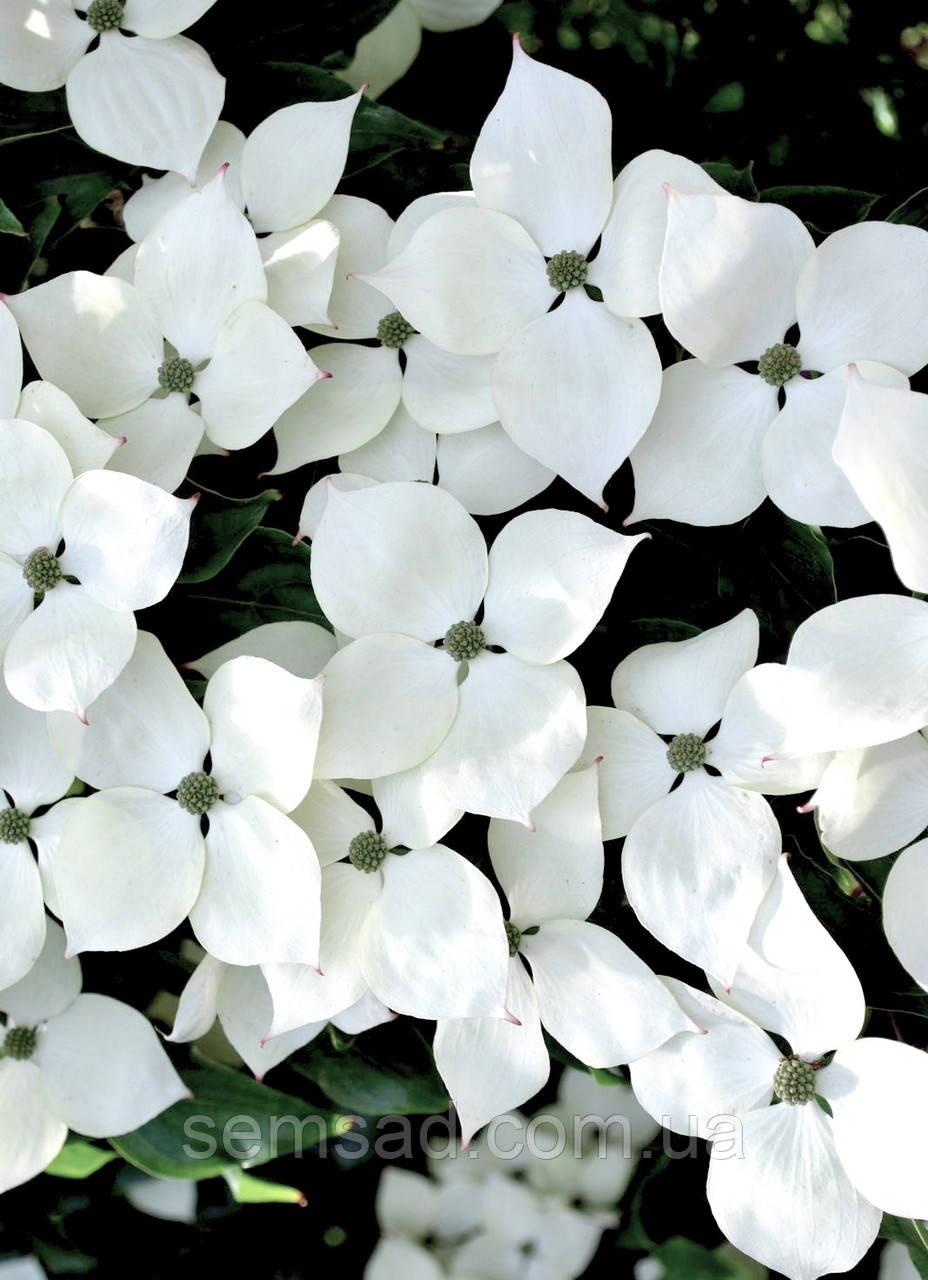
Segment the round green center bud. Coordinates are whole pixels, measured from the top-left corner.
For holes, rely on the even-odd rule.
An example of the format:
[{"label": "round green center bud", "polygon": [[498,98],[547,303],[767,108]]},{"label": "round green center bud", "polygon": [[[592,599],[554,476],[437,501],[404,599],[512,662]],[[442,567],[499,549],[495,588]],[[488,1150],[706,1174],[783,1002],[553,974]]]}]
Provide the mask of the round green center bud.
[{"label": "round green center bud", "polygon": [[703,741],[698,735],[690,733],[676,735],[670,743],[666,755],[668,762],[676,772],[687,772],[702,767],[706,758],[706,749]]},{"label": "round green center bud", "polygon": [[758,363],[758,375],[769,384],[778,387],[782,386],[802,370],[802,359],[797,349],[790,344],[778,343],[768,348],[760,357]]},{"label": "round green center bud", "polygon": [[193,366],[189,360],[178,356],[165,361],[158,369],[158,381],[161,388],[171,392],[180,392],[186,394],[191,391],[195,376],[195,372]]},{"label": "round green center bud", "polygon": [[8,808],[0,811],[0,841],[9,844],[16,844],[26,840],[29,834],[31,820],[27,815],[15,808]]},{"label": "round green center bud", "polygon": [[119,28],[122,22],[124,5],[123,0],[93,0],[87,10],[86,19],[91,28],[98,33]]},{"label": "round green center bud", "polygon": [[209,810],[220,797],[220,789],[214,778],[201,771],[188,773],[180,782],[177,789],[177,802],[181,808],[193,815],[201,815]]},{"label": "round green center bud", "polygon": [[20,1060],[25,1060],[31,1058],[36,1048],[37,1042],[37,1033],[35,1028],[16,1026],[7,1031],[2,1046],[2,1056]]},{"label": "round green center bud", "polygon": [[35,592],[44,592],[53,588],[61,581],[63,574],[58,558],[44,547],[39,547],[28,555],[23,565],[23,577],[30,588]]},{"label": "round green center bud", "polygon": [[378,324],[377,337],[382,344],[387,347],[397,349],[401,348],[405,343],[416,331],[412,325],[398,312],[394,311],[383,317]]},{"label": "round green center bud", "polygon": [[789,1105],[805,1105],[813,1098],[815,1091],[815,1080],[816,1068],[810,1063],[792,1054],[781,1061],[774,1075],[773,1087],[776,1095],[781,1101]]},{"label": "round green center bud", "polygon": [[518,927],[511,922],[506,921],[504,925],[509,947],[509,953],[510,957],[515,956],[519,950],[521,939],[521,932]]},{"label": "round green center bud", "polygon": [[460,621],[450,626],[445,634],[443,642],[445,650],[454,660],[460,662],[472,660],[487,646],[484,632],[474,621]]},{"label": "round green center bud", "polygon": [[560,293],[587,283],[588,265],[583,253],[573,250],[564,250],[554,255],[547,264],[547,276],[549,284]]},{"label": "round green center bud", "polygon": [[349,845],[348,854],[349,860],[355,868],[366,873],[371,873],[379,869],[383,863],[389,851],[387,843],[382,835],[373,831],[366,830],[361,832],[352,839]]}]

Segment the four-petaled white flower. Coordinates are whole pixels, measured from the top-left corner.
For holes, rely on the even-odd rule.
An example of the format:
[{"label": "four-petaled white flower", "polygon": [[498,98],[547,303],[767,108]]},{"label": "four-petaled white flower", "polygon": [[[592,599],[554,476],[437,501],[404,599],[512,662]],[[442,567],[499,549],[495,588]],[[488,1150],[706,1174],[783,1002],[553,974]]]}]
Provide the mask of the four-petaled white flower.
[{"label": "four-petaled white flower", "polygon": [[313,965],[319,963],[320,865],[308,836],[285,815],[299,803],[310,785],[321,712],[321,681],[297,678],[261,658],[239,657],[223,665],[209,682],[201,711],[157,641],[144,631],[124,676],[101,698],[87,727],[60,716],[53,727],[55,742],[76,775],[100,790],[77,806],[64,824],[51,873],[71,952],[132,949],[165,936],[189,915],[196,936],[210,954],[231,964],[250,965],[273,960]]},{"label": "four-petaled white flower", "polygon": [[[192,179],[200,154],[223,106],[225,83],[201,46],[179,34],[202,16],[216,0],[70,0],[5,0],[0,16],[0,83],[33,92],[66,86],[68,108],[74,128],[89,147],[128,163],[175,170]],[[99,36],[98,48],[88,53],[88,47]]]},{"label": "four-petaled white flower", "polygon": [[6,1027],[0,1027],[0,1126],[4,1139],[0,1153],[0,1193],[38,1175],[61,1150],[69,1128],[85,1136],[100,1138],[131,1132],[183,1097],[191,1096],[169,1061],[150,1022],[134,1008],[105,995],[81,994],[81,969],[77,959],[65,959],[63,931],[55,922],[49,922],[45,944],[33,968],[16,984],[0,992],[0,1010],[7,1016]]}]

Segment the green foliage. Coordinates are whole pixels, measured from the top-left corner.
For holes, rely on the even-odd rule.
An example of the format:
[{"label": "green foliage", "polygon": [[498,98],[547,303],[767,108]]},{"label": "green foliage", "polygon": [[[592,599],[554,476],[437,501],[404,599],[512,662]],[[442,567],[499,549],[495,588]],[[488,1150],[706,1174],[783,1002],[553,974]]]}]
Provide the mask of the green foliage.
[{"label": "green foliage", "polygon": [[768,642],[768,656],[773,660],[783,660],[791,636],[800,623],[815,611],[835,602],[837,598],[832,555],[827,540],[819,529],[790,520],[768,502],[744,522],[722,558],[719,568],[719,597],[735,608],[752,607],[758,615],[762,632]]},{"label": "green foliage", "polygon": [[449,1104],[447,1092],[436,1071],[428,1045],[417,1036],[408,1034],[408,1028],[385,1027],[366,1034],[360,1042],[337,1047],[331,1037],[321,1036],[313,1041],[293,1063],[294,1068],[317,1084],[330,1099],[340,1107],[371,1117],[390,1115],[426,1115],[445,1111]]},{"label": "green foliage", "polygon": [[[153,611],[160,628],[190,637],[189,644],[200,654],[263,623],[293,620],[313,622],[328,628],[328,624],[317,602],[310,583],[310,549],[303,543],[293,543],[292,537],[281,530],[258,526],[244,540],[225,566],[207,581],[199,581],[175,588],[166,604]],[[198,656],[187,651],[182,660]]]},{"label": "green foliage", "polygon": [[230,498],[201,487],[200,498],[191,521],[190,538],[187,554],[178,582],[182,584],[198,583],[214,578],[228,563],[247,537],[261,524],[271,502],[279,500],[281,494],[276,490],[266,490],[253,497],[241,499]]},{"label": "green foliage", "polygon": [[306,1198],[301,1190],[265,1179],[260,1179],[248,1174],[240,1166],[226,1169],[223,1176],[233,1197],[238,1203],[247,1204],[286,1203],[306,1207]]},{"label": "green foliage", "polygon": [[884,1239],[899,1241],[907,1246],[912,1261],[919,1275],[928,1280],[928,1221],[895,1217],[884,1213],[879,1234]]},{"label": "green foliage", "polygon": [[2,200],[0,200],[0,233],[9,234],[25,237],[28,234],[23,225]]},{"label": "green foliage", "polygon": [[338,1136],[347,1130],[344,1118],[330,1111],[321,1111],[304,1100],[277,1092],[231,1068],[205,1063],[180,1073],[193,1094],[190,1100],[182,1100],[131,1134],[109,1139],[114,1149],[134,1166],[154,1176],[200,1180],[261,1164],[290,1153],[304,1154],[325,1138]]},{"label": "green foliage", "polygon": [[812,232],[826,235],[839,229],[868,219],[880,198],[877,193],[827,185],[780,185],[767,188],[758,193],[761,201],[784,205],[804,221]]},{"label": "green foliage", "polygon": [[753,201],[757,201],[759,193],[753,174],[753,161],[742,168],[737,168],[728,162],[703,162],[701,167],[707,172],[710,177],[731,194]]},{"label": "green foliage", "polygon": [[71,1136],[54,1159],[47,1167],[45,1173],[58,1177],[79,1180],[87,1178],[116,1158],[115,1152],[94,1146],[90,1143]]}]

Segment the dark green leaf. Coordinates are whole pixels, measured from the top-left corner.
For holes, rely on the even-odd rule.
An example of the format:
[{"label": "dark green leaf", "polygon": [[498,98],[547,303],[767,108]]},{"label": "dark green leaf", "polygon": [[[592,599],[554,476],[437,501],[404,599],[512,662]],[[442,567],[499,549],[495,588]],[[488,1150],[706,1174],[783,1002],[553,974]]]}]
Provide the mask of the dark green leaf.
[{"label": "dark green leaf", "polygon": [[324,1139],[345,1132],[345,1118],[330,1111],[314,1110],[306,1100],[279,1093],[233,1069],[212,1064],[195,1067],[181,1073],[194,1098],[179,1102],[133,1133],[109,1139],[116,1151],[132,1164],[151,1175],[199,1180],[224,1174],[229,1170],[262,1164],[281,1155],[305,1153]]},{"label": "dark green leaf", "polygon": [[783,204],[814,229],[826,234],[852,224],[866,220],[880,196],[875,193],[829,185],[782,185],[764,189],[759,195],[760,201]]},{"label": "dark green leaf", "polygon": [[236,551],[244,541],[260,524],[271,502],[279,500],[280,491],[271,489],[249,498],[235,500],[201,487],[200,496],[191,523],[190,542],[178,582],[182,584],[202,582],[214,578],[229,562]]},{"label": "dark green leaf", "polygon": [[57,197],[49,196],[37,205],[30,206],[35,210],[29,222],[29,235],[32,246],[32,258],[23,283],[27,283],[30,276],[43,252],[46,243],[59,217],[61,209]]},{"label": "dark green leaf", "polygon": [[718,183],[727,191],[746,199],[756,201],[759,193],[753,177],[753,161],[740,170],[726,162],[702,162],[701,167]]},{"label": "dark green leaf", "polygon": [[907,1246],[913,1263],[919,1275],[928,1280],[928,1221],[923,1221],[897,1217],[884,1213],[879,1234],[881,1238],[899,1241]]},{"label": "dark green leaf", "polygon": [[64,89],[41,93],[26,93],[0,86],[0,144],[28,138],[41,134],[71,128],[65,101]]},{"label": "dark green leaf", "polygon": [[372,1117],[391,1115],[432,1114],[444,1112],[449,1104],[447,1092],[436,1071],[429,1048],[406,1027],[386,1027],[376,1036],[367,1035],[362,1042],[339,1052],[327,1037],[316,1038],[293,1064],[295,1069],[312,1080],[339,1106]]},{"label": "dark green leaf", "polygon": [[627,624],[636,646],[659,642],[687,639],[700,633],[700,627],[676,618],[635,618]]},{"label": "dark green leaf", "polygon": [[[140,624],[161,633],[173,629],[197,639],[190,644],[199,653],[207,651],[263,623],[292,620],[308,621],[329,627],[312,590],[310,579],[310,549],[303,543],[293,544],[292,537],[283,531],[258,526],[245,540],[226,566],[207,582],[177,587],[164,604],[149,612]],[[198,655],[188,653],[181,656],[186,660]]]},{"label": "dark green leaf", "polygon": [[893,210],[886,217],[887,221],[901,224],[918,226],[924,228],[928,227],[928,186],[916,192]]},{"label": "dark green leaf", "polygon": [[71,1138],[64,1146],[52,1162],[46,1167],[45,1172],[54,1176],[72,1179],[85,1179],[116,1158],[114,1151],[99,1148],[79,1139]]},{"label": "dark green leaf", "polygon": [[28,233],[19,220],[10,210],[4,202],[0,199],[0,233],[10,234],[17,236],[26,237]]},{"label": "dark green leaf", "polygon": [[663,1264],[668,1277],[690,1280],[732,1280],[736,1277],[747,1277],[756,1273],[746,1268],[737,1268],[729,1261],[694,1241],[675,1236],[652,1248],[651,1253]]},{"label": "dark green leaf", "polygon": [[72,227],[90,215],[107,197],[117,184],[112,174],[101,172],[62,175],[41,182],[36,186],[39,193],[46,197],[59,196]]},{"label": "dark green leaf", "polygon": [[739,609],[749,605],[757,613],[767,645],[766,657],[777,659],[784,657],[791,636],[800,623],[817,610],[835,602],[837,598],[832,557],[827,541],[819,529],[793,521],[781,513],[770,503],[766,503],[741,525],[731,551],[724,555],[719,567],[719,597]]}]

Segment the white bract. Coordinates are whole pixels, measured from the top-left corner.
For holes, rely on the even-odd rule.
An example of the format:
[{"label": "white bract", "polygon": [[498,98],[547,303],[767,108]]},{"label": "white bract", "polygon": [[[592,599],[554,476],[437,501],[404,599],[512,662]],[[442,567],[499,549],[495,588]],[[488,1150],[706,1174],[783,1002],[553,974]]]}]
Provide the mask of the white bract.
[{"label": "white bract", "polygon": [[[785,513],[806,523],[853,526],[870,520],[865,497],[831,457],[847,387],[846,365],[857,361],[867,379],[899,388],[928,360],[928,234],[918,228],[870,222],[837,231],[816,248],[803,223],[786,208],[723,195],[689,194],[671,190],[660,287],[664,320],[671,333],[697,359],[682,361],[665,371],[661,399],[647,433],[631,454],[637,492],[632,520],[666,517],[700,525],[727,524],[749,515],[768,493]],[[888,440],[871,441],[866,452],[893,455],[899,430]],[[758,361],[757,375],[736,367],[744,361]],[[798,321],[800,335],[794,346],[788,330]]]},{"label": "white bract", "polygon": [[[421,1018],[487,1016],[499,1019],[509,1015],[506,1005],[507,944],[498,896],[487,878],[464,857],[441,843],[415,847],[421,821],[406,824],[401,806],[394,806],[379,834],[370,815],[333,783],[316,781],[292,816],[310,835],[324,869],[320,960],[323,976],[292,966],[264,966],[274,1006],[273,1035],[328,1015],[356,1000],[368,989],[392,1010]],[[449,814],[445,831],[461,815]]]},{"label": "white bract", "polygon": [[178,576],[187,547],[190,520],[196,499],[179,500],[134,477],[96,470],[85,471],[75,479],[65,451],[48,432],[26,420],[0,421],[0,650],[4,651],[4,675],[9,692],[27,706],[42,711],[67,710],[84,719],[88,707],[112,683],[132,656],[137,634],[134,612],[163,600]]},{"label": "white bract", "polygon": [[921,987],[928,991],[928,935],[925,928],[926,913],[928,913],[928,840],[920,840],[903,851],[893,865],[885,885],[883,899],[883,923],[887,938],[899,960]]},{"label": "white bract", "polygon": [[[637,317],[659,311],[656,286],[664,212],[660,180],[677,179],[700,190],[719,190],[697,165],[663,152],[651,152],[632,161],[613,186],[611,163],[611,116],[605,100],[587,83],[530,59],[515,40],[513,65],[504,92],[481,130],[470,165],[474,199],[462,205],[460,195],[418,224],[405,245],[379,270],[361,277],[385,293],[410,324],[439,348],[462,355],[493,356],[492,389],[499,420],[519,448],[560,475],[592,501],[604,506],[602,489],[645,431],[660,393],[660,361],[649,331]],[[583,285],[599,287],[606,305],[591,302]],[[594,261],[587,260],[600,235],[603,242]]]},{"label": "white bract", "polygon": [[155,638],[142,632],[133,658],[121,680],[109,690],[86,727],[59,717],[53,728],[55,742],[75,774],[100,790],[82,802],[64,824],[52,874],[70,951],[131,949],[160,939],[189,916],[194,932],[208,953],[231,964],[250,965],[271,961],[318,964],[320,869],[310,838],[285,815],[300,802],[310,784],[321,711],[321,679],[302,680],[259,658],[238,657],[222,666],[210,680],[201,712]]},{"label": "white bract", "polygon": [[[435,1061],[457,1109],[465,1143],[489,1120],[532,1097],[546,1082],[550,1065],[541,1025],[572,1054],[590,1066],[607,1067],[636,1058],[691,1024],[651,970],[614,934],[588,921],[602,890],[603,852],[597,798],[597,766],[567,776],[535,812],[536,829],[530,832],[515,823],[491,820],[489,839],[491,864],[511,906],[507,931],[510,953],[507,1004],[519,1021],[515,1024],[496,1019],[472,1018],[438,1021],[434,1043]],[[531,979],[518,956],[522,955],[531,967]]]},{"label": "white bract", "polygon": [[[223,172],[161,219],[139,247],[133,283],[80,271],[68,273],[6,300],[18,321],[26,345],[41,374],[68,392],[80,409],[114,435],[127,437],[109,465],[174,490],[180,482],[203,436],[222,448],[237,449],[253,443],[321,375],[284,319],[266,305],[267,283],[254,231],[225,192]],[[188,402],[191,393],[200,400],[196,412]]]},{"label": "white bract", "polygon": [[339,1011],[345,1017],[331,1016],[272,1037],[268,1034],[273,1014],[271,996],[261,969],[255,966],[231,966],[207,955],[196,968],[181,994],[172,1033],[165,1038],[172,1042],[195,1041],[208,1033],[217,1017],[229,1042],[260,1082],[267,1072],[314,1039],[329,1022],[352,1035],[392,1019],[393,1015],[383,1006],[372,1000],[359,1000],[349,1008]]},{"label": "white bract", "polygon": [[[808,907],[782,861],[778,878],[763,904],[729,993],[715,986],[724,1003],[673,979],[664,980],[704,1034],[683,1033],[631,1066],[633,1087],[642,1106],[674,1131],[713,1139],[707,1190],[710,1205],[721,1228],[736,1247],[795,1280],[851,1269],[866,1252],[880,1228],[881,1210],[906,1217],[925,1217],[928,1200],[919,1154],[928,1131],[924,1100],[928,1079],[928,1057],[910,1046],[877,1038],[855,1040],[865,1013],[864,994],[850,964]],[[776,1031],[792,1048],[786,1058],[761,1027]],[[827,1066],[822,1053],[839,1046]],[[819,1095],[831,1106],[830,1117],[819,1103]]]},{"label": "white bract", "polygon": [[81,972],[78,960],[64,958],[64,935],[57,923],[49,922],[45,943],[34,967],[18,983],[0,992],[0,1009],[7,1017],[0,1048],[0,1124],[4,1137],[0,1158],[0,1192],[17,1186],[40,1173],[60,1151],[69,1130],[97,1139],[131,1132],[189,1093],[172,1066],[150,1022],[136,1010],[108,996],[81,993]]},{"label": "white bract", "polygon": [[[0,684],[0,989],[17,982],[35,963],[44,945],[46,933],[43,880],[55,847],[64,811],[80,801],[67,802],[35,817],[35,811],[61,799],[70,786],[74,775],[54,750],[50,741],[45,716],[18,703]],[[34,842],[39,856],[38,866],[29,844]]]},{"label": "white bract", "polygon": [[[211,8],[215,0],[90,0],[5,0],[0,16],[0,82],[31,93],[66,86],[68,108],[74,128],[89,147],[128,163],[178,171],[192,180],[198,158],[218,118],[224,98],[225,82],[202,47],[179,34]],[[87,49],[99,37],[97,49]]]},{"label": "white bract", "polygon": [[355,88],[363,87],[371,98],[377,97],[403,76],[419,54],[423,30],[444,33],[481,24],[500,4],[502,0],[400,0],[386,16],[357,42],[351,64],[336,73]]},{"label": "white bract", "polygon": [[[585,731],[584,696],[576,671],[562,659],[586,638],[607,605],[637,539],[624,538],[575,513],[550,510],[529,512],[510,521],[487,553],[481,530],[455,499],[436,487],[398,482],[344,492],[330,484],[327,504],[313,543],[312,578],[319,603],[335,628],[356,640],[338,652],[328,665],[318,772],[323,777],[378,777],[423,765],[433,785],[461,810],[529,822],[532,809],[548,794],[581,753]],[[479,625],[473,620],[483,600],[484,613]]]},{"label": "white bract", "polygon": [[622,858],[624,888],[639,919],[656,937],[680,955],[729,982],[756,912],[773,878],[782,843],[777,820],[761,792],[789,794],[815,785],[826,762],[817,758],[773,762],[766,759],[780,743],[783,729],[765,708],[778,697],[784,670],[769,663],[752,670],[758,647],[758,621],[752,610],[745,610],[730,621],[686,640],[646,645],[623,659],[612,676],[612,694],[616,708],[589,708],[590,730],[583,758],[603,757],[600,793],[605,838],[626,837]]}]

